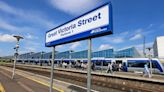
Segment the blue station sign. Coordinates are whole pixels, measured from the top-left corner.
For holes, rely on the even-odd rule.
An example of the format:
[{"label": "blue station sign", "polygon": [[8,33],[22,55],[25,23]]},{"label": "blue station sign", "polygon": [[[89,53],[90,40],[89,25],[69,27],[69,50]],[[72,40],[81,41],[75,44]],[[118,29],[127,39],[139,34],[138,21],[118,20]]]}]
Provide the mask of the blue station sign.
[{"label": "blue station sign", "polygon": [[99,7],[84,14],[76,18],[61,25],[46,32],[46,44],[45,42],[46,47],[49,47],[54,46],[71,42],[82,40],[90,38],[93,38],[110,34],[112,34],[113,29],[112,20],[112,7],[110,2]]}]

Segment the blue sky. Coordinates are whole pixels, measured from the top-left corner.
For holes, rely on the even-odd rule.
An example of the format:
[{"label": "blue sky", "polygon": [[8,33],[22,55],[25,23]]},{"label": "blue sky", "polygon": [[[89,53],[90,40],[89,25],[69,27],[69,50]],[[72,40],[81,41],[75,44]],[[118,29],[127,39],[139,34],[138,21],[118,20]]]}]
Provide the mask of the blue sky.
[{"label": "blue sky", "polygon": [[[21,35],[25,38],[20,41],[20,50],[19,48],[20,53],[45,51],[47,52],[51,51],[51,48],[46,48],[44,44],[45,44],[45,32],[76,17],[105,3],[110,1],[108,0],[13,0],[0,0],[0,56],[13,55],[14,51],[13,48],[15,45],[15,39],[11,36],[16,35]],[[143,36],[147,37],[146,38],[146,46],[152,46],[154,41],[157,36],[164,36],[164,9],[163,0],[111,0],[113,7],[113,12],[114,34],[102,37],[96,38],[92,40],[93,46],[93,51],[101,50],[109,48],[119,49],[134,46],[141,52],[142,48]],[[57,46],[56,50],[59,51],[73,50],[77,51],[86,50],[87,48],[87,40],[76,42]]]}]

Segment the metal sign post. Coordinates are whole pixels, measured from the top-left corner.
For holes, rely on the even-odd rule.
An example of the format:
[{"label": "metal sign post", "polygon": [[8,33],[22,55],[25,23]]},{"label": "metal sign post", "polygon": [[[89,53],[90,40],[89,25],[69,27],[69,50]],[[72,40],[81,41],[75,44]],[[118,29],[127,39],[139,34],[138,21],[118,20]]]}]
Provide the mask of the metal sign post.
[{"label": "metal sign post", "polygon": [[53,74],[54,66],[55,54],[55,47],[52,47],[52,54],[51,67],[51,73],[50,86],[50,92],[53,92]]},{"label": "metal sign post", "polygon": [[91,92],[91,37],[88,41],[88,65],[87,78],[87,92]]}]

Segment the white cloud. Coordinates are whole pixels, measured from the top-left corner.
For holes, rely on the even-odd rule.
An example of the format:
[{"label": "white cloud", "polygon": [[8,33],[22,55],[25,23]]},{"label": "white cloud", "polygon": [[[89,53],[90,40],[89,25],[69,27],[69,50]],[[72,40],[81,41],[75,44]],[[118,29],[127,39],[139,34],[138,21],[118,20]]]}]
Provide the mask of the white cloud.
[{"label": "white cloud", "polygon": [[120,33],[120,35],[128,35],[130,33],[127,31]]},{"label": "white cloud", "polygon": [[[25,47],[26,51],[24,51],[24,53],[27,52],[25,53],[30,52],[35,52],[36,50],[36,48],[34,47]],[[23,51],[22,50],[22,52],[23,52]]]},{"label": "white cloud", "polygon": [[23,26],[22,28],[22,26],[20,27],[13,25],[9,23],[2,19],[0,19],[0,28],[6,30],[13,32],[21,32],[26,31],[26,32],[30,30],[36,30],[33,28]]},{"label": "white cloud", "polygon": [[25,37],[27,39],[32,39],[30,40],[37,39],[39,38],[28,33]]},{"label": "white cloud", "polygon": [[121,43],[125,41],[123,36],[119,36],[121,37],[107,37],[103,38],[103,41],[106,41],[112,43],[117,43],[115,44]]},{"label": "white cloud", "polygon": [[81,45],[80,42],[75,42],[71,44],[70,49],[74,49]]},{"label": "white cloud", "polygon": [[115,43],[120,43],[124,42],[124,38],[118,37],[114,38],[113,38],[112,42]]},{"label": "white cloud", "polygon": [[59,49],[61,49],[65,46],[61,45],[57,45],[59,46],[56,46],[57,51]]},{"label": "white cloud", "polygon": [[54,7],[60,10],[70,14],[75,15],[81,14],[89,10],[94,8],[96,4],[98,4],[97,0],[50,0],[50,4],[54,6],[52,7]]},{"label": "white cloud", "polygon": [[5,22],[6,21],[1,21],[0,19],[0,28],[11,31],[16,31],[20,29],[10,24]]},{"label": "white cloud", "polygon": [[103,50],[111,48],[114,48],[110,45],[108,44],[104,44],[100,45],[101,46],[97,49],[99,50]]},{"label": "white cloud", "polygon": [[15,42],[17,40],[12,36],[14,35],[6,34],[0,34],[0,42]]},{"label": "white cloud", "polygon": [[36,52],[38,49],[39,51],[39,49],[41,46],[41,44],[36,41],[27,39],[24,39],[24,43],[25,42],[21,50],[26,50],[26,52]]},{"label": "white cloud", "polygon": [[133,33],[140,33],[144,31],[142,28],[141,28],[134,30]]},{"label": "white cloud", "polygon": [[139,28],[135,30],[132,30],[130,34],[131,34],[131,37],[128,39],[131,41],[137,40],[143,38],[144,36],[149,34],[150,33],[152,32],[148,31],[143,30],[145,29],[140,28]]},{"label": "white cloud", "polygon": [[[143,55],[143,44],[137,44],[139,45],[134,45],[135,48],[136,46],[136,48],[139,52],[139,53]],[[148,42],[150,43],[145,43],[145,52],[147,55],[149,53],[147,49],[146,48],[151,47],[153,46],[153,42]],[[153,51],[152,49],[150,53],[151,53],[152,55]]]},{"label": "white cloud", "polygon": [[128,34],[130,34],[130,32],[129,31],[126,31],[122,32],[113,36],[114,37],[105,37],[101,40],[106,41],[112,43],[118,44],[121,43],[125,42],[125,40]]},{"label": "white cloud", "polygon": [[[148,42],[150,43],[145,43],[145,47],[152,47],[153,46],[153,42]],[[137,44],[139,45],[133,45],[138,49],[143,49],[143,44]]]},{"label": "white cloud", "polygon": [[151,24],[146,28],[148,29],[152,28],[154,25],[155,24]]},{"label": "white cloud", "polygon": [[36,47],[41,46],[38,42],[29,40],[26,39],[25,42],[26,45],[30,47],[35,46]]},{"label": "white cloud", "polygon": [[0,10],[13,15],[17,17],[18,18],[22,18],[24,20],[37,24],[43,25],[49,28],[51,28],[53,25],[52,21],[51,23],[49,19],[48,21],[45,15],[44,17],[44,14],[38,11],[33,11],[18,9],[16,8],[7,4],[7,3],[0,1]]},{"label": "white cloud", "polygon": [[142,34],[137,34],[135,35],[128,40],[133,40],[131,41],[141,39],[143,37]]}]

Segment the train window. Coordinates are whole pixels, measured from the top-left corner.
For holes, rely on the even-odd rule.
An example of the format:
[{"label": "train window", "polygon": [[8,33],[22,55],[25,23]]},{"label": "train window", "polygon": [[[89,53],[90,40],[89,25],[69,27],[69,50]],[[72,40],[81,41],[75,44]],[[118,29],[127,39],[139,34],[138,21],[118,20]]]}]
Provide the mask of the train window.
[{"label": "train window", "polygon": [[57,64],[57,61],[55,59],[54,64]]},{"label": "train window", "polygon": [[[155,62],[151,62],[152,64],[152,68],[157,68],[157,63]],[[148,68],[150,68],[150,62],[147,62]],[[146,62],[145,63],[146,65]],[[144,66],[143,65],[143,67],[144,67]]]},{"label": "train window", "polygon": [[103,64],[103,66],[108,66],[108,62],[104,61]]},{"label": "train window", "polygon": [[156,62],[152,62],[152,68],[157,68],[157,63]]},{"label": "train window", "polygon": [[80,63],[80,60],[77,60],[78,63]]},{"label": "train window", "polygon": [[96,64],[97,66],[101,66],[101,61],[97,61]]},{"label": "train window", "polygon": [[50,55],[49,58],[52,58],[52,55]]},{"label": "train window", "polygon": [[145,62],[129,62],[128,65],[128,67],[145,67],[143,66],[147,63]]},{"label": "train window", "polygon": [[122,60],[116,60],[116,64],[120,64],[121,63],[122,65]]},{"label": "train window", "polygon": [[126,66],[126,64],[127,63],[123,62],[123,66]]}]

